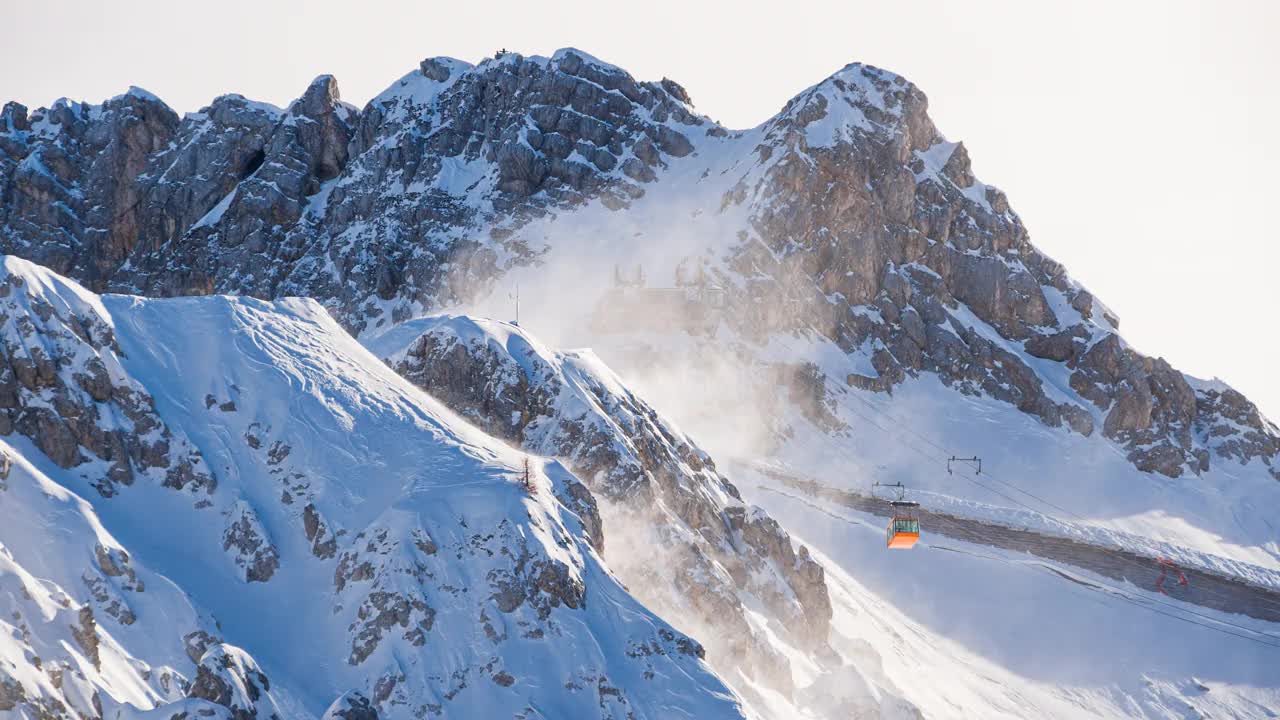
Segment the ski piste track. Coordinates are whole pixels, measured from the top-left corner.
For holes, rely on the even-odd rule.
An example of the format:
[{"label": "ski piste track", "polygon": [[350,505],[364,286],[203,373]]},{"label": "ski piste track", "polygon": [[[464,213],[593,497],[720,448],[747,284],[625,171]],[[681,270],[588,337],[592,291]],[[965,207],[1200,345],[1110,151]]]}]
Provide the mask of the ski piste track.
[{"label": "ski piste track", "polygon": [[[1223,575],[1184,565],[1172,571],[1157,558],[1118,548],[1106,547],[960,516],[929,511],[922,508],[918,512],[924,536],[935,535],[1016,552],[1024,552],[1053,562],[1077,567],[1107,578],[1127,583],[1146,593],[1158,593],[1157,582],[1164,578],[1161,586],[1169,599],[1280,624],[1280,592]],[[753,470],[803,494],[871,515],[889,518],[889,505],[880,498],[826,486],[814,480],[785,472],[776,467],[749,462],[744,464]],[[1152,605],[1117,588],[1103,586],[1047,565],[1047,569],[1066,580],[1134,602],[1145,604],[1158,612],[1193,621],[1171,613],[1163,613],[1158,605]],[[1241,628],[1228,633],[1280,647],[1280,636]],[[921,540],[921,544],[937,550],[962,553],[968,551]],[[1178,570],[1186,578],[1186,585],[1179,583]],[[1212,624],[1218,621],[1200,615]],[[764,485],[766,491],[781,492]]]}]

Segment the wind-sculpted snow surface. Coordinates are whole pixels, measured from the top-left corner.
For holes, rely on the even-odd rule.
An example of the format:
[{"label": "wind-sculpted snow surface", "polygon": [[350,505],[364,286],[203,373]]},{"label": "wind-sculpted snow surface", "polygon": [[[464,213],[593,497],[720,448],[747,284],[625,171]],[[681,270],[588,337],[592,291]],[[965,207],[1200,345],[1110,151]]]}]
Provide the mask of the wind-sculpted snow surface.
[{"label": "wind-sculpted snow surface", "polygon": [[0,488],[0,602],[7,602],[0,656],[0,710],[17,709],[31,717],[127,717],[163,706],[169,714],[220,714],[240,720],[295,717],[414,717],[741,717],[738,702],[702,660],[703,648],[642,607],[602,564],[589,536],[599,527],[590,493],[563,465],[529,457],[529,487],[524,486],[524,455],[489,437],[401,378],[356,343],[317,303],[301,300],[270,302],[222,297],[151,300],[125,296],[97,297],[43,270],[22,266],[24,283],[44,282],[51,305],[82,303],[114,330],[115,381],[146,390],[155,414],[186,437],[216,480],[194,494],[167,487],[162,476],[101,494],[78,465],[64,469],[23,436],[3,447],[5,475]]},{"label": "wind-sculpted snow surface", "polygon": [[822,570],[803,546],[794,549],[788,534],[760,509],[743,503],[736,489],[716,469],[711,457],[631,391],[589,350],[554,352],[514,325],[459,316],[443,316],[410,321],[369,342],[369,347],[399,373],[491,434],[538,454],[560,458],[585,480],[602,503],[607,558],[622,578],[647,604],[683,624],[709,645],[712,665],[790,694],[794,687],[788,655],[774,647],[791,645],[820,657],[826,652],[831,610]]}]

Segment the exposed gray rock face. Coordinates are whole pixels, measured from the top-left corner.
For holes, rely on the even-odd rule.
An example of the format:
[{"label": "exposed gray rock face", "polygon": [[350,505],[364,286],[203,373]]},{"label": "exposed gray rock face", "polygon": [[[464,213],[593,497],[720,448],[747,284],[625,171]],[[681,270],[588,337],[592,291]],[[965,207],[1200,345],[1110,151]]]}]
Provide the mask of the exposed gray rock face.
[{"label": "exposed gray rock face", "polygon": [[322,720],[378,720],[378,713],[367,697],[357,691],[351,691],[342,695],[332,703],[323,716]]},{"label": "exposed gray rock face", "polygon": [[[359,111],[340,102],[333,78],[322,75],[285,111],[229,95],[180,120],[157,99],[138,89],[97,106],[66,102],[32,112],[11,102],[0,113],[0,248],[71,274],[93,287],[162,295],[216,292],[317,297],[353,332],[369,335],[397,321],[486,294],[511,267],[540,262],[555,238],[526,237],[521,231],[539,218],[564,217],[594,200],[616,212],[618,238],[632,235],[627,213],[637,200],[664,184],[682,183],[681,202],[740,226],[723,275],[736,312],[730,321],[746,338],[809,329],[873,357],[874,372],[846,378],[857,389],[885,392],[920,373],[932,373],[963,393],[982,393],[1008,402],[1046,423],[1118,442],[1138,468],[1172,476],[1201,472],[1213,461],[1261,462],[1277,475],[1276,429],[1259,418],[1211,441],[1195,428],[1222,427],[1188,381],[1161,361],[1140,356],[1119,339],[1117,318],[1038,249],[1001,191],[976,180],[964,144],[947,142],[928,117],[925,94],[898,75],[854,63],[793,99],[779,114],[755,130],[736,134],[693,112],[686,91],[670,80],[648,84],[579,51],[565,50],[548,59],[506,53],[475,66],[445,58],[428,59]],[[1076,398],[1045,391],[1041,361],[1066,365]],[[50,436],[50,449],[71,462],[70,440],[35,413],[29,428]],[[701,196],[717,157],[735,158],[715,173],[736,179],[722,195]],[[704,172],[671,172],[677,163],[707,163]]]},{"label": "exposed gray rock face", "polygon": [[238,501],[231,510],[223,537],[223,549],[243,571],[245,582],[268,582],[279,567],[279,553],[271,541],[253,509],[245,501]]},{"label": "exposed gray rock face", "polygon": [[[405,315],[462,292],[461,276],[448,283],[441,268],[459,267],[483,282],[497,272],[494,250],[465,236],[485,232],[501,244],[504,226],[544,212],[547,205],[572,205],[604,193],[621,208],[671,159],[686,156],[694,149],[686,133],[706,123],[689,110],[683,89],[673,82],[643,83],[578,51],[566,50],[551,58],[526,58],[511,52],[475,67],[447,58],[429,59],[360,111],[341,103],[334,78],[322,75],[285,112],[231,94],[180,120],[153,96],[137,90],[96,107],[62,102],[27,119],[25,107],[10,105],[0,130],[0,251],[18,253],[81,279],[95,290],[116,289],[160,295],[225,292],[264,296],[307,295],[324,299],[353,330]],[[129,212],[108,228],[97,221],[120,213],[90,214],[81,207],[118,207]],[[480,194],[493,195],[492,204],[467,201]]]},{"label": "exposed gray rock face", "polygon": [[[132,285],[143,292],[168,295],[211,292],[231,285],[244,294],[272,296],[282,266],[297,260],[303,251],[300,238],[288,235],[324,182],[336,178],[348,162],[347,148],[358,112],[340,101],[336,81],[330,76],[321,76],[284,112],[245,103],[241,98],[222,98],[199,115],[207,116],[188,132],[193,135],[191,147],[200,147],[211,124],[221,136],[242,134],[240,143],[226,148],[235,155],[226,162],[219,189],[225,193],[200,204],[206,211],[185,235],[169,233],[164,239],[168,248],[138,260],[143,273]],[[156,183],[162,196],[171,186],[184,187],[182,177],[169,177]],[[155,171],[164,165],[161,157]]]},{"label": "exposed gray rock face", "polygon": [[776,654],[749,624],[743,599],[756,596],[800,648],[821,652],[826,646],[832,612],[822,569],[802,546],[797,553],[788,534],[761,509],[744,505],[732,484],[717,472],[711,458],[629,391],[589,353],[553,353],[512,325],[445,316],[409,322],[373,345],[398,372],[491,434],[536,453],[561,458],[607,503],[602,537],[623,537],[623,552],[609,556],[611,566],[644,601],[703,630],[694,633],[710,646],[709,661],[721,668],[741,668],[750,675],[789,691],[791,687],[787,661]]},{"label": "exposed gray rock face", "polygon": [[125,262],[136,246],[142,222],[143,175],[153,157],[169,146],[180,120],[160,99],[133,87],[129,92],[95,106],[63,100],[26,118],[26,109],[17,104],[7,104],[0,125],[0,154],[0,240],[5,250],[32,258],[62,274],[85,279],[86,283],[101,285]]},{"label": "exposed gray rock face", "polygon": [[78,617],[79,623],[71,628],[72,636],[96,669],[101,669],[101,661],[99,649],[100,642],[97,633],[97,624],[92,608],[87,605],[80,609]]},{"label": "exposed gray rock face", "polygon": [[81,578],[88,589],[96,607],[122,625],[132,625],[137,619],[124,592],[140,593],[145,591],[145,585],[132,566],[128,553],[121,549],[110,549],[97,542],[94,549],[100,575],[87,568]]},{"label": "exposed gray rock face", "polygon": [[[1235,459],[1243,463],[1255,457],[1274,458],[1280,454],[1280,436],[1275,426],[1262,417],[1257,407],[1238,392],[1228,387],[1205,386],[1196,387],[1196,410],[1194,430],[1204,444],[1220,457]],[[1272,474],[1280,480],[1280,464],[1272,464]]]}]

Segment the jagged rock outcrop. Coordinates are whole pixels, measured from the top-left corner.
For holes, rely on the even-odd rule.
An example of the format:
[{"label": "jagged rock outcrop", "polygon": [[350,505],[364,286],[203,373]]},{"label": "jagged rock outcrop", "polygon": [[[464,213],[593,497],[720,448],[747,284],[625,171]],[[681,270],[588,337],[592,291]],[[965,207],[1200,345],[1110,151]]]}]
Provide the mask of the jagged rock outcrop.
[{"label": "jagged rock outcrop", "polygon": [[181,436],[175,436],[157,415],[153,398],[120,368],[120,353],[111,324],[92,296],[78,295],[60,278],[17,258],[5,257],[0,272],[0,435],[18,434],[27,437],[59,467],[72,468],[97,460],[107,464],[106,473],[92,472],[90,481],[104,497],[118,493],[120,486],[132,484],[138,475],[152,475],[157,482],[176,490],[208,492],[214,483],[197,451]]},{"label": "jagged rock outcrop", "polygon": [[230,510],[222,544],[223,549],[243,571],[246,582],[268,582],[279,567],[279,554],[254,510],[245,501],[238,501]]},{"label": "jagged rock outcrop", "polygon": [[[548,59],[508,53],[477,66],[446,58],[428,59],[360,111],[340,101],[335,79],[322,75],[285,111],[229,95],[180,120],[154,97],[138,89],[99,106],[63,102],[28,118],[22,106],[9,106],[0,135],[1,247],[86,280],[91,287],[162,295],[231,292],[261,296],[302,295],[325,298],[350,328],[365,328],[373,320],[401,319],[446,297],[469,296],[461,277],[445,278],[440,269],[456,266],[483,284],[498,271],[493,250],[458,231],[494,227],[488,234],[501,245],[502,227],[545,212],[546,205],[572,205],[602,195],[622,208],[672,159],[692,153],[690,135],[707,123],[690,111],[685,91],[672,81],[644,83],[579,51],[565,50]],[[83,207],[125,207],[129,220],[104,230]],[[98,159],[102,143],[124,158],[110,165]],[[127,195],[113,206],[101,202],[113,193]],[[99,144],[82,142],[90,127]],[[93,265],[82,269],[80,256],[93,256]],[[493,195],[493,202],[474,203],[478,195]]]},{"label": "jagged rock outcrop", "polygon": [[355,690],[344,694],[334,701],[324,714],[321,720],[378,720],[378,713],[367,697]]},{"label": "jagged rock outcrop", "polygon": [[[105,529],[102,519],[83,498],[49,478],[12,446],[0,441],[11,461],[8,488],[0,508],[0,632],[7,641],[0,645],[0,714],[55,720],[114,717],[140,709],[162,708],[165,718],[185,712],[202,717],[252,717],[235,711],[254,708],[231,700],[245,685],[241,678],[218,680],[207,673],[222,675],[221,664],[197,665],[202,656],[210,659],[218,642],[211,634],[213,624],[194,609],[190,598],[167,579],[141,563]],[[258,706],[273,704],[264,680],[258,684]],[[237,663],[243,667],[256,667],[251,657],[236,649]],[[205,697],[228,705],[221,712],[197,697]],[[116,506],[122,498],[97,498]]]},{"label": "jagged rock outcrop", "polygon": [[270,682],[254,660],[242,649],[220,642],[208,648],[199,660],[195,677],[187,691],[187,698],[200,699],[228,709],[232,720],[280,720],[280,714],[270,693]]},{"label": "jagged rock outcrop", "polygon": [[616,376],[588,351],[555,354],[514,325],[446,316],[412,321],[371,342],[371,347],[401,374],[491,434],[530,451],[563,459],[605,502],[604,538],[623,537],[622,552],[608,555],[611,565],[640,597],[673,617],[682,617],[711,648],[710,660],[719,668],[741,668],[751,676],[789,691],[792,686],[787,662],[751,627],[744,600],[757,597],[799,648],[820,653],[825,649],[832,612],[822,569],[802,546],[797,552],[788,534],[761,509],[744,505],[735,487],[717,471],[711,458],[637,396],[626,390]]},{"label": "jagged rock outcrop", "polygon": [[7,104],[0,116],[0,239],[5,251],[31,258],[61,274],[82,278],[91,285],[103,286],[135,250],[143,220],[140,212],[144,195],[142,176],[152,159],[168,147],[180,123],[177,115],[156,97],[135,87],[97,106],[63,100],[27,116],[26,108],[14,103]]},{"label": "jagged rock outcrop", "polygon": [[[1208,470],[1211,455],[1244,463],[1259,458],[1277,479],[1276,427],[1246,409],[1241,441],[1212,449],[1194,431],[1214,422],[1201,414],[1213,401],[1198,402],[1189,380],[1162,360],[1140,356],[1117,335],[1118,319],[1030,243],[1028,233],[1000,191],[975,180],[964,145],[946,141],[928,117],[925,95],[903,78],[867,65],[853,64],[797,97],[762,128],[754,165],[724,197],[723,204],[749,207],[750,223],[733,269],[758,276],[749,291],[729,302],[746,311],[727,317],[750,336],[812,327],[848,352],[870,354],[875,375],[850,374],[847,383],[862,390],[885,391],[921,372],[933,373],[960,392],[986,395],[1009,402],[1052,427],[1064,425],[1087,437],[1097,430],[1124,447],[1136,468],[1175,477]],[[1078,400],[1047,392],[1037,360],[1065,364]]]}]

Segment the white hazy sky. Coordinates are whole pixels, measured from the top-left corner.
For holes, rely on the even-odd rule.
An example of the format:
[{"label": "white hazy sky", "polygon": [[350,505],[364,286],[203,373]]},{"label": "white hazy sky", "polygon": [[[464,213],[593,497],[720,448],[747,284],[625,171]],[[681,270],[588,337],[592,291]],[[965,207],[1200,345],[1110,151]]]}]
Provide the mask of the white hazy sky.
[{"label": "white hazy sky", "polygon": [[533,55],[572,45],[621,66],[642,80],[669,76],[686,86],[700,111],[733,127],[750,127],[768,118],[795,94],[855,59],[902,73],[929,94],[934,121],[950,139],[965,141],[979,177],[1005,190],[1037,243],[1118,313],[1129,342],[1193,375],[1221,377],[1254,398],[1269,416],[1280,422],[1280,181],[1275,169],[1280,163],[1280,2],[1017,2],[852,1],[767,3],[630,0],[626,2],[291,2],[224,0],[217,2],[4,2],[7,22],[0,29],[0,98],[40,107],[61,96],[98,102],[136,84],[157,94],[180,112],[196,110],[220,93],[235,92],[284,106],[321,72],[336,75],[345,100],[361,105],[427,56],[446,55],[476,62],[502,47]]}]

